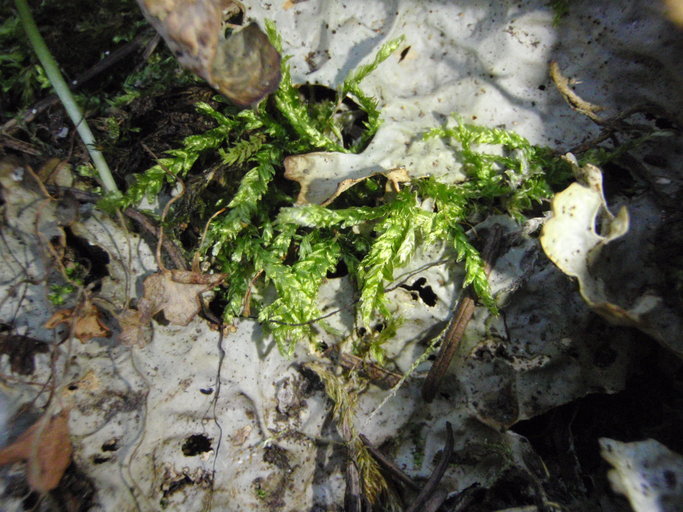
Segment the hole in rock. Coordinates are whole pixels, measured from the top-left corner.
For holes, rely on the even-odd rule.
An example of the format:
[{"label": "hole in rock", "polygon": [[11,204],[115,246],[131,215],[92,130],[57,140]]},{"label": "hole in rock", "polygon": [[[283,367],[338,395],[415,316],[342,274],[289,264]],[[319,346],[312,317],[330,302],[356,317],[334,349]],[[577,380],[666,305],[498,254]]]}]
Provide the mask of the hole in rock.
[{"label": "hole in rock", "polygon": [[244,13],[241,8],[235,13],[230,13],[229,12],[230,16],[223,20],[225,24],[242,25],[244,24]]},{"label": "hole in rock", "polygon": [[118,446],[116,438],[106,442],[102,444],[101,450],[105,452],[109,452],[118,450]]},{"label": "hole in rock", "polygon": [[88,285],[92,283],[96,283],[93,289],[94,292],[99,291],[100,286],[97,282],[109,275],[107,266],[110,261],[109,256],[106,251],[97,246],[92,244],[87,240],[75,235],[70,229],[65,228],[67,246],[73,251],[72,257],[75,263],[82,265],[86,273],[82,276],[73,276],[82,278],[84,284]]},{"label": "hole in rock", "polygon": [[196,434],[188,437],[185,441],[182,447],[182,451],[185,456],[193,456],[210,451],[211,449],[211,439],[203,434]]},{"label": "hole in rock", "polygon": [[436,305],[438,298],[429,285],[425,286],[427,281],[425,277],[420,277],[411,285],[401,285],[401,287],[411,292],[414,300],[421,299],[427,306],[432,307]]}]

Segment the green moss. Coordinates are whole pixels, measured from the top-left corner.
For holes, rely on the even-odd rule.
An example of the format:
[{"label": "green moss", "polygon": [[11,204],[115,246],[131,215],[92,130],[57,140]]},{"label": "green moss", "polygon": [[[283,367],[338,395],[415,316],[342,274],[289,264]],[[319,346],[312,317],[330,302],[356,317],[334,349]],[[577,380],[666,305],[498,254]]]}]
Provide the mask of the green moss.
[{"label": "green moss", "polygon": [[569,12],[570,4],[569,0],[552,0],[548,2],[548,6],[552,9],[553,13],[553,26],[558,26],[563,18],[566,17]]},{"label": "green moss", "polygon": [[[403,41],[399,39],[382,46],[373,62],[351,73],[339,88],[337,102],[307,103],[292,83],[287,58],[282,58],[282,84],[271,100],[263,101],[253,109],[240,111],[230,106],[218,109],[201,102],[196,107],[216,124],[203,134],[186,137],[182,147],[168,152],[157,165],[136,176],[124,196],[110,196],[101,204],[108,207],[134,205],[145,196],[156,197],[165,186],[196,172],[197,163],[207,154],[218,155],[223,169],[226,186],[204,213],[195,211],[203,223],[211,219],[201,251],[217,271],[228,273],[228,284],[221,292],[226,322],[247,312],[256,315],[276,340],[282,353],[291,354],[299,341],[316,339],[319,328],[325,329],[317,299],[320,286],[342,262],[358,289],[357,318],[362,325],[395,326],[357,346],[359,351],[381,362],[385,344],[396,326],[384,293],[396,269],[408,263],[420,245],[445,241],[453,246],[458,260],[464,261],[466,274],[465,285],[471,284],[483,304],[496,311],[479,253],[469,242],[463,227],[473,218],[505,211],[521,220],[524,212],[552,194],[552,190],[570,174],[549,150],[531,145],[527,140],[512,132],[453,122],[426,132],[424,138],[441,137],[450,145],[463,165],[469,178],[463,185],[449,185],[430,178],[414,180],[397,192],[386,194],[382,176],[373,177],[343,193],[329,208],[316,205],[293,207],[293,185],[279,178],[285,156],[321,150],[350,152],[362,150],[380,125],[380,116],[376,102],[362,91],[360,82],[380,65]],[[345,146],[339,134],[343,129],[335,108],[345,96],[352,96],[367,115],[364,132]],[[271,22],[266,29],[276,47],[281,48],[279,38]],[[498,145],[503,150],[494,154],[481,151],[480,146]]]}]

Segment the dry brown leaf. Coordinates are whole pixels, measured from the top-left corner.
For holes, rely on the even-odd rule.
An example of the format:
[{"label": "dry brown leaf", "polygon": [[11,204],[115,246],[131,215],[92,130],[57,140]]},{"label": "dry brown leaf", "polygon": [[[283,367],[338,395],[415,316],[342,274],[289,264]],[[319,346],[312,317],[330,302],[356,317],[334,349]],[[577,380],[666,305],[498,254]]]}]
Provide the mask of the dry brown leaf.
[{"label": "dry brown leaf", "polygon": [[387,178],[386,190],[396,192],[400,191],[400,184],[405,183],[410,181],[410,177],[406,169],[402,168],[397,168],[386,172],[378,172],[356,179],[347,179],[340,182],[334,194],[321,203],[321,206],[327,206],[333,202],[337,197],[350,188],[370,178],[381,174]]},{"label": "dry brown leaf", "polygon": [[23,433],[15,442],[0,451],[0,465],[4,465],[27,460],[27,480],[32,490],[42,493],[49,491],[57,487],[63,475],[70,463],[73,450],[69,434],[68,421],[69,411],[65,408],[60,414],[51,417],[43,416]]},{"label": "dry brown leaf", "polygon": [[121,327],[120,341],[125,345],[143,347],[151,340],[152,335],[150,325],[151,318],[142,319],[142,313],[138,310],[128,309],[119,314],[117,318]]},{"label": "dry brown leaf", "polygon": [[143,319],[147,314],[150,318],[162,310],[165,317],[170,323],[183,326],[188,325],[201,309],[200,294],[207,291],[223,282],[226,276],[222,274],[204,274],[182,270],[167,270],[148,276],[143,283],[144,296],[138,309],[143,312]]},{"label": "dry brown leaf", "polygon": [[178,270],[164,270],[147,277],[143,284],[144,296],[139,300],[137,311],[129,310],[120,315],[119,319],[122,329],[121,340],[124,344],[142,346],[146,344],[148,336],[145,330],[156,313],[162,312],[167,321],[173,324],[187,326],[201,309],[200,295],[223,282],[226,274],[204,274],[192,271]]},{"label": "dry brown leaf", "polygon": [[73,330],[76,337],[84,344],[94,338],[101,337],[108,337],[112,334],[110,330],[101,320],[99,310],[92,303],[88,301],[79,310],[67,309],[63,309],[56,312],[45,322],[44,327],[49,328],[54,328],[61,324],[69,324],[74,323]]},{"label": "dry brown leaf", "polygon": [[280,56],[257,25],[252,24],[234,31],[227,39],[223,35],[223,25],[224,13],[239,12],[239,2],[227,0],[138,0],[139,5],[148,20],[160,34],[181,64],[206,80],[212,86],[238,105],[247,106],[257,102],[277,88],[280,80]]}]

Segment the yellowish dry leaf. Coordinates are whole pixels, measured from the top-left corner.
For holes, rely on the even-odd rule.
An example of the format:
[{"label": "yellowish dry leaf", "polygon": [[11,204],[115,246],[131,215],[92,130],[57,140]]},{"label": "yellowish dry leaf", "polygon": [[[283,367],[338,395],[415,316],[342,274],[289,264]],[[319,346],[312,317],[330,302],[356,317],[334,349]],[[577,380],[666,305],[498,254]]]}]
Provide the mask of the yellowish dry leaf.
[{"label": "yellowish dry leaf", "polygon": [[45,322],[44,327],[49,328],[54,328],[61,324],[73,325],[74,334],[83,344],[95,338],[100,337],[109,337],[111,333],[110,329],[101,321],[100,312],[92,303],[88,301],[79,310],[69,309],[63,309],[56,312]]}]

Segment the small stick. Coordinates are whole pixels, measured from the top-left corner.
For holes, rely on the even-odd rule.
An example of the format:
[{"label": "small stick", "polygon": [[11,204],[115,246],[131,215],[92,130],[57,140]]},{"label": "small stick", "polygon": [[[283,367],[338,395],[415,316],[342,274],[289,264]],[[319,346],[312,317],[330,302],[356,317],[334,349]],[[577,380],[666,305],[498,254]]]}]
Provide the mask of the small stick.
[{"label": "small stick", "polygon": [[358,371],[376,385],[383,389],[390,389],[397,385],[403,376],[390,371],[374,363],[366,361],[359,357],[349,353],[343,352],[338,345],[334,345],[326,350],[323,354],[329,357],[334,357],[339,364],[345,369],[351,371]]},{"label": "small stick", "polygon": [[571,108],[585,115],[598,124],[603,124],[604,120],[596,114],[605,108],[597,105],[584,100],[573,91],[569,84],[569,80],[563,76],[556,61],[551,61],[549,70],[551,78],[555,84],[558,90]]},{"label": "small stick", "polygon": [[394,478],[415,491],[419,490],[419,486],[407,475],[390,459],[371,444],[365,435],[359,433],[359,437],[368,450],[383,468]]},{"label": "small stick", "polygon": [[253,277],[250,282],[247,290],[243,299],[243,304],[242,317],[248,318],[251,314],[251,308],[250,310],[251,302],[252,291],[256,282],[259,278],[265,271],[261,268]]},{"label": "small stick", "polygon": [[[475,300],[473,292],[468,288],[456,308],[451,321],[447,329],[437,357],[430,370],[422,388],[422,398],[429,403],[433,400],[440,382],[447,370],[455,353],[467,325],[471,319],[475,309]],[[502,233],[501,227],[495,224],[482,252],[482,257],[485,263],[485,273],[488,278],[499,246]]]},{"label": "small stick", "polygon": [[[126,58],[132,53],[138,50],[146,38],[149,38],[149,33],[145,32],[121,47],[115,50],[88,70],[77,76],[75,80],[71,81],[71,85],[75,90],[99,74]],[[51,106],[59,103],[59,97],[55,94],[51,94],[36,103],[22,115],[8,121],[0,127],[0,133],[7,135],[12,134],[20,128],[20,124],[29,123],[35,119],[35,117]]]},{"label": "small stick", "polygon": [[446,422],[446,427],[447,431],[446,438],[446,443],[439,462],[433,471],[424,487],[415,500],[405,512],[416,512],[423,509],[423,505],[427,500],[434,493],[446,470],[450,461],[454,446],[454,437],[452,427],[450,422]]}]

